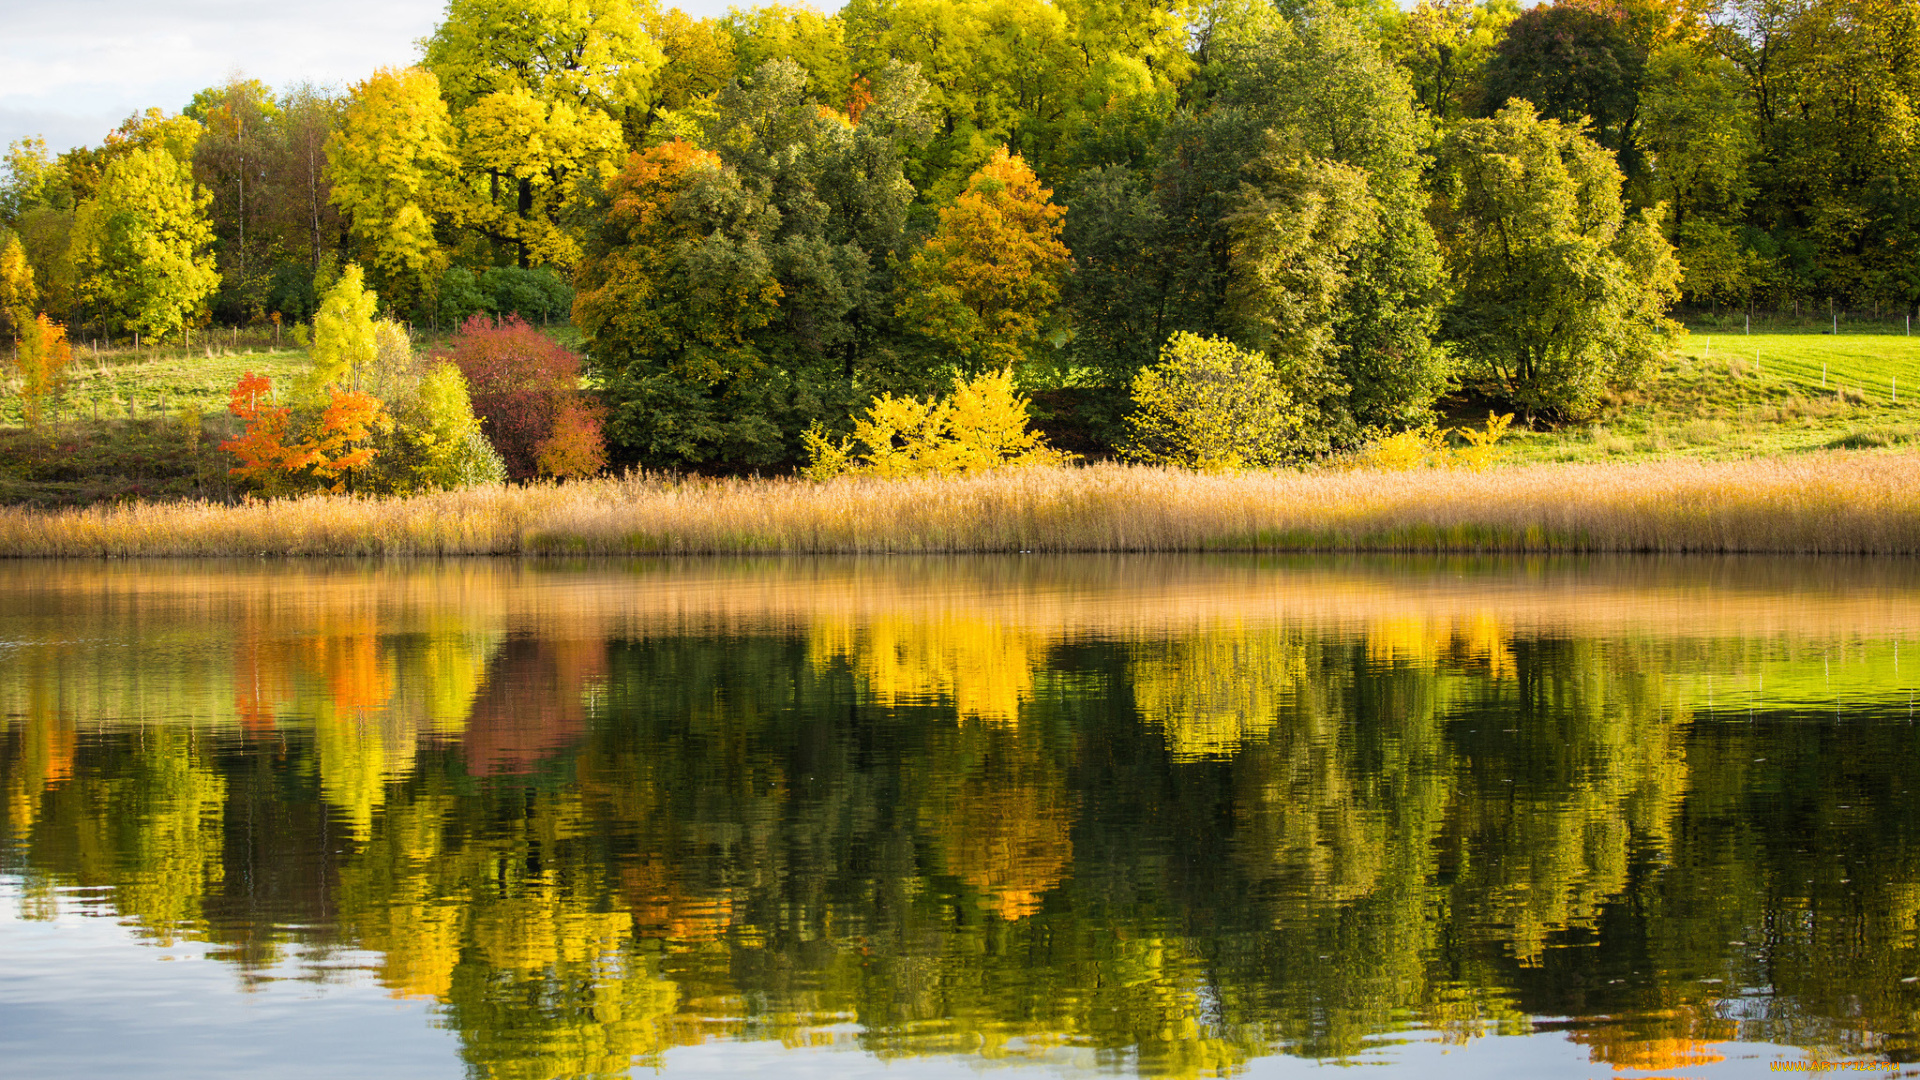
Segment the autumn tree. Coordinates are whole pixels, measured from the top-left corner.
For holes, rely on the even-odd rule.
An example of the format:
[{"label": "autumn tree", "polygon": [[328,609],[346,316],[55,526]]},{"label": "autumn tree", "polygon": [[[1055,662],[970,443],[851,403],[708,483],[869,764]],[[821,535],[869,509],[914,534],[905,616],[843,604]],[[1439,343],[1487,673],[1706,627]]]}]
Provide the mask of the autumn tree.
[{"label": "autumn tree", "polygon": [[499,321],[476,315],[465,322],[442,355],[464,376],[483,430],[504,461],[507,477],[518,480],[540,476],[584,476],[599,471],[606,463],[599,413],[580,388],[581,361],[578,355],[513,315]]},{"label": "autumn tree", "polygon": [[33,269],[27,258],[25,250],[17,235],[8,232],[0,246],[0,333],[18,335],[38,309],[39,293],[34,281]]},{"label": "autumn tree", "polygon": [[352,472],[373,462],[376,452],[367,442],[374,429],[386,420],[382,403],[371,395],[330,386],[326,405],[315,418],[300,418],[294,406],[279,404],[273,396],[271,378],[246,371],[230,394],[229,411],[245,424],[242,434],[221,444],[220,449],[234,456],[238,463],[228,470],[232,477],[253,483],[268,495],[317,483],[337,492],[352,490]]},{"label": "autumn tree", "polygon": [[969,375],[1026,364],[1060,296],[1060,287],[1070,256],[1060,237],[1065,209],[1050,201],[1051,190],[1041,187],[1024,160],[1002,148],[970,178],[967,189],[953,205],[940,210],[937,230],[913,256],[901,279],[900,320],[939,345],[959,370]]},{"label": "autumn tree", "polygon": [[1458,294],[1446,318],[1446,333],[1474,373],[1528,415],[1572,419],[1588,414],[1605,386],[1634,382],[1677,330],[1664,314],[1678,294],[1681,269],[1660,229],[1656,210],[1628,216],[1621,197],[1622,175],[1606,149],[1568,125],[1539,117],[1526,102],[1516,102],[1491,119],[1468,121],[1455,130],[1441,150],[1439,229]]},{"label": "autumn tree", "polygon": [[656,72],[648,96],[648,109],[642,123],[649,129],[669,114],[682,110],[719,90],[736,75],[735,36],[718,19],[696,19],[674,6],[641,13],[645,29],[662,51],[664,65]]},{"label": "autumn tree", "polygon": [[551,264],[570,269],[580,259],[584,212],[593,194],[611,177],[648,110],[648,89],[663,56],[643,26],[640,6],[629,0],[452,0],[444,20],[425,44],[424,67],[438,77],[459,133],[460,168],[470,182],[460,186],[462,222],[491,239],[501,260],[525,266]]},{"label": "autumn tree", "polygon": [[326,140],[327,176],[332,185],[331,200],[350,216],[352,236],[376,272],[391,304],[406,310],[424,298],[446,262],[435,228],[448,212],[447,201],[456,163],[452,150],[454,135],[436,77],[421,68],[384,68],[353,88],[338,129]]},{"label": "autumn tree", "polygon": [[210,197],[193,181],[187,161],[169,149],[157,145],[139,147],[107,163],[95,197],[80,207],[72,239],[82,301],[87,309],[113,326],[157,338],[178,333],[191,322],[220,283],[215,261],[208,249],[214,238],[205,214]]},{"label": "autumn tree", "polygon": [[21,321],[15,341],[15,365],[20,381],[20,391],[26,425],[37,430],[42,422],[47,401],[62,392],[73,358],[64,327],[40,314]]},{"label": "autumn tree", "polygon": [[581,272],[574,312],[608,405],[610,433],[649,463],[697,462],[715,458],[751,462],[777,459],[780,452],[774,417],[777,387],[754,335],[776,318],[783,294],[767,250],[775,224],[765,201],[750,195],[717,156],[680,141],[633,155],[611,186],[609,211]]}]

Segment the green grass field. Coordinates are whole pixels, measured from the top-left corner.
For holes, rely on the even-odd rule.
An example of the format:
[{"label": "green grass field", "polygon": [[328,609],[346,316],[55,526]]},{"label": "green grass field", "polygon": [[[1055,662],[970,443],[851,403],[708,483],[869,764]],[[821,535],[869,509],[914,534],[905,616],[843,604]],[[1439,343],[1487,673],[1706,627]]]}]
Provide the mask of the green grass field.
[{"label": "green grass field", "polygon": [[1879,333],[1829,335],[1818,333],[1743,334],[1737,331],[1701,331],[1690,335],[1642,388],[1609,396],[1599,416],[1587,423],[1517,434],[1509,454],[1518,461],[1586,461],[1625,458],[1701,457],[1726,458],[1801,452],[1833,447],[1872,448],[1920,443],[1920,336]]},{"label": "green grass field", "polygon": [[306,367],[305,351],[289,349],[116,350],[98,354],[81,344],[60,401],[50,409],[51,423],[39,434],[23,430],[20,398],[11,385],[0,402],[0,503],[50,507],[143,498],[226,497],[228,457],[217,449],[219,442],[238,433],[238,421],[227,413],[230,390],[249,369],[273,377],[277,385],[286,385]]},{"label": "green grass field", "polygon": [[[206,416],[225,412],[230,392],[243,373],[250,370],[274,377],[277,386],[306,368],[306,351],[293,349],[118,350],[95,355],[84,344],[74,349],[75,360],[59,410],[61,420],[134,418],[177,414],[183,409],[196,408]],[[20,398],[10,385],[0,405],[0,426],[19,426],[23,421]]]}]

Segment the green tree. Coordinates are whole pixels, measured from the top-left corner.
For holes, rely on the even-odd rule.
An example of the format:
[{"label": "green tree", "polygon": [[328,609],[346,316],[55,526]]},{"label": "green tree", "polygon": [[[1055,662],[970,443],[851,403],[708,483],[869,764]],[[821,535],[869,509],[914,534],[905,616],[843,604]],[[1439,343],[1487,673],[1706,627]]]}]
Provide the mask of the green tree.
[{"label": "green tree", "polygon": [[49,157],[44,137],[32,137],[15,140],[9,144],[0,161],[5,165],[5,178],[0,183],[0,225],[14,225],[25,211],[34,206],[45,202],[51,193],[48,189],[58,181],[55,162]]},{"label": "green tree", "polygon": [[115,327],[159,338],[178,333],[190,324],[220,283],[215,261],[209,250],[214,235],[205,213],[211,197],[194,183],[186,160],[160,147],[139,147],[108,162],[95,197],[80,207],[72,240],[81,302],[90,313]]},{"label": "green tree", "polygon": [[1520,10],[1517,0],[1423,0],[1391,20],[1387,33],[1387,46],[1396,62],[1411,76],[1416,101],[1432,115],[1442,120],[1455,120],[1471,111],[1487,64]]},{"label": "green tree", "polygon": [[1450,363],[1432,340],[1445,283],[1436,240],[1424,217],[1423,156],[1431,131],[1414,106],[1407,78],[1386,61],[1361,18],[1322,3],[1296,25],[1256,10],[1223,20],[1213,29],[1207,78],[1214,91],[1205,109],[1176,113],[1164,132],[1150,178],[1106,169],[1085,175],[1069,199],[1066,239],[1076,258],[1071,298],[1079,335],[1074,351],[1116,388],[1124,386],[1175,330],[1226,336],[1244,346],[1269,349],[1309,411],[1307,428],[1322,442],[1351,444],[1365,428],[1418,426],[1451,377]]},{"label": "green tree", "polygon": [[775,217],[713,153],[677,141],[632,156],[610,187],[611,208],[582,265],[574,312],[609,410],[608,432],[643,461],[658,465],[710,461],[760,462],[779,457],[777,379],[757,342],[755,333],[778,317],[783,293],[767,250]]},{"label": "green tree", "polygon": [[803,6],[772,3],[744,9],[732,9],[718,27],[730,38],[728,51],[734,56],[734,76],[750,76],[770,60],[790,60],[807,74],[807,93],[815,99],[838,107],[852,88],[854,79],[842,17]]},{"label": "green tree", "polygon": [[1635,137],[1639,113],[1639,96],[1647,55],[1644,45],[1634,40],[1620,13],[1608,13],[1572,3],[1530,7],[1511,23],[1486,68],[1482,92],[1484,115],[1492,115],[1514,99],[1530,101],[1540,115],[1573,125],[1590,124],[1593,139],[1619,155],[1624,172],[1638,176],[1638,153]]},{"label": "green tree", "polygon": [[898,316],[908,327],[940,344],[961,371],[970,376],[1001,368],[1024,367],[1059,298],[1059,287],[1068,264],[1068,251],[1059,239],[1064,209],[1056,205],[1023,160],[1002,148],[970,178],[967,188],[953,206],[941,209],[937,230],[913,256],[901,278]]},{"label": "green tree", "polygon": [[1131,388],[1135,410],[1127,417],[1128,434],[1120,449],[1124,457],[1144,463],[1214,471],[1277,466],[1296,454],[1302,410],[1263,353],[1241,349],[1228,340],[1178,332],[1169,339],[1158,362],[1137,374]]},{"label": "green tree", "polygon": [[705,138],[747,195],[771,210],[758,240],[781,291],[779,307],[752,338],[769,367],[771,418],[785,459],[797,455],[799,435],[812,421],[845,418],[865,395],[925,383],[928,367],[901,344],[892,321],[893,269],[907,245],[907,213],[915,192],[905,176],[905,151],[927,135],[926,86],[912,66],[893,63],[871,75],[871,99],[857,121],[807,96],[805,73],[791,61],[770,61],[716,95]]},{"label": "green tree", "polygon": [[338,129],[326,139],[327,170],[332,201],[350,216],[352,236],[375,271],[390,305],[403,310],[425,299],[447,260],[435,228],[448,214],[456,162],[452,152],[453,131],[436,76],[420,68],[382,69],[352,89]]},{"label": "green tree", "polygon": [[1757,148],[1752,117],[1737,67],[1722,57],[1687,46],[1671,46],[1650,59],[1641,96],[1642,116],[1637,136],[1648,165],[1651,200],[1667,207],[1664,229],[1684,268],[1683,294],[1694,303],[1740,303],[1751,294],[1751,257],[1740,242],[1746,206],[1754,191],[1749,168]]},{"label": "green tree", "polygon": [[211,195],[210,218],[216,238],[215,252],[222,276],[222,307],[227,318],[237,321],[263,314],[275,236],[263,226],[267,208],[281,196],[262,181],[276,178],[266,166],[278,140],[274,136],[279,111],[269,88],[260,82],[235,75],[223,86],[201,90],[183,112],[203,125],[203,133],[195,145],[193,157],[194,176]]},{"label": "green tree", "polygon": [[1621,201],[1621,174],[1608,151],[1566,124],[1540,118],[1529,104],[1517,101],[1490,119],[1463,122],[1447,139],[1441,154],[1439,229],[1459,295],[1446,318],[1446,333],[1465,358],[1470,374],[1491,381],[1513,405],[1531,417],[1577,418],[1589,413],[1607,384],[1631,384],[1678,330],[1664,315],[1678,293],[1681,269],[1660,229],[1657,209],[1628,218]]}]

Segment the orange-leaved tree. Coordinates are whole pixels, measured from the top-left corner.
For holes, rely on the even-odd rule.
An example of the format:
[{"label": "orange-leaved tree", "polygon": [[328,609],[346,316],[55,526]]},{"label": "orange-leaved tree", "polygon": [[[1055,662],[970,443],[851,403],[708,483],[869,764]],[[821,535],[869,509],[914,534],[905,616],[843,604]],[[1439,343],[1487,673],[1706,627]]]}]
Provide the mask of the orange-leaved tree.
[{"label": "orange-leaved tree", "polygon": [[271,378],[249,371],[243,375],[230,395],[229,410],[247,424],[243,435],[222,443],[220,449],[234,455],[240,463],[229,470],[231,476],[254,483],[270,495],[308,479],[329,482],[330,490],[339,491],[348,486],[351,470],[368,465],[375,453],[366,443],[374,428],[385,419],[381,401],[365,393],[329,388],[330,402],[311,435],[295,437],[295,409],[273,401]]},{"label": "orange-leaved tree", "polygon": [[274,402],[270,377],[247,371],[230,394],[229,411],[247,424],[242,435],[222,443],[219,448],[233,455],[240,463],[229,470],[230,476],[255,483],[271,494],[287,483],[292,474],[309,464],[310,452],[303,446],[289,443],[293,409]]},{"label": "orange-leaved tree", "polygon": [[1023,159],[1002,147],[974,174],[953,206],[940,210],[938,228],[911,260],[902,277],[900,315],[908,326],[951,349],[956,363],[968,376],[1018,365],[1028,359],[1027,351],[1043,331],[1045,318],[1059,301],[1061,283],[1069,264],[1069,251],[1060,238],[1066,210],[1050,201],[1051,190],[1042,187]]},{"label": "orange-leaved tree", "polygon": [[331,482],[330,490],[339,491],[350,484],[351,470],[371,463],[375,451],[365,444],[374,426],[382,421],[384,412],[382,401],[367,393],[329,388],[330,404],[322,416],[319,431],[305,443],[313,454],[312,469],[315,476]]},{"label": "orange-leaved tree", "polygon": [[23,408],[27,427],[38,428],[42,420],[46,400],[64,387],[67,368],[72,364],[72,353],[66,337],[66,328],[41,314],[28,321],[22,321],[16,341],[16,365],[20,374]]}]

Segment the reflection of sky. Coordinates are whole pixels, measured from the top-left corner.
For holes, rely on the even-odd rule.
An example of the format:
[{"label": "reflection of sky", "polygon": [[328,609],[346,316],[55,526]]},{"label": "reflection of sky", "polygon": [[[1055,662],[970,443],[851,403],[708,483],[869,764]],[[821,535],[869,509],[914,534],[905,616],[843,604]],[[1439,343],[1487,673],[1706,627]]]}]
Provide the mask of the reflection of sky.
[{"label": "reflection of sky", "polygon": [[461,1077],[457,1035],[433,1025],[426,1003],[394,1000],[382,987],[349,971],[323,986],[292,964],[274,970],[251,992],[242,991],[235,966],[209,958],[209,945],[183,941],[166,948],[138,939],[128,927],[110,918],[64,911],[48,921],[21,920],[19,878],[0,875],[0,1075],[16,1080],[80,1076],[118,1076],[147,1078],[272,1077],[276,1080]]},{"label": "reflection of sky", "polygon": [[[153,106],[176,112],[197,92],[239,71],[277,88],[303,82],[346,87],[384,65],[412,63],[418,54],[414,42],[432,32],[444,9],[444,0],[332,0],[325,4],[266,4],[240,0],[8,0],[5,32],[0,34],[0,144],[42,134],[53,151],[97,143],[125,117]],[[676,5],[695,15],[724,15],[729,0],[682,0]],[[833,10],[838,2],[815,5]]]},{"label": "reflection of sky", "polygon": [[[165,947],[137,938],[123,923],[68,908],[47,921],[21,919],[19,878],[0,875],[0,1072],[11,1080],[39,1080],[78,1075],[156,1078],[427,1078],[464,1076],[455,1034],[435,1024],[427,1003],[395,1000],[354,965],[355,954],[328,958],[324,984],[296,960],[269,971],[249,992],[242,989],[234,966],[211,959],[207,945],[185,942]],[[795,1080],[817,1077],[960,1078],[1012,1071],[993,1061],[956,1056],[881,1060],[856,1048],[857,1028],[848,1024],[828,1046],[798,1052],[776,1041],[712,1042],[667,1052],[663,1075],[679,1078],[777,1074]],[[1379,1050],[1351,1064],[1372,1066],[1361,1075],[1393,1074],[1451,1080],[1674,1075],[1615,1070],[1589,1061],[1588,1050],[1556,1032],[1528,1037],[1485,1036],[1457,1046],[1414,1034],[1378,1040]],[[1772,1075],[1770,1061],[1804,1059],[1804,1051],[1768,1046],[1718,1044],[1723,1062],[1682,1070],[1689,1077],[1727,1078]],[[1112,1076],[1114,1070],[1088,1050],[1061,1047],[1023,1075]],[[1272,1055],[1248,1062],[1242,1076],[1257,1078],[1325,1077],[1333,1063]]]}]

